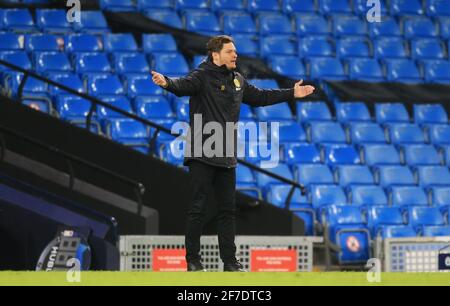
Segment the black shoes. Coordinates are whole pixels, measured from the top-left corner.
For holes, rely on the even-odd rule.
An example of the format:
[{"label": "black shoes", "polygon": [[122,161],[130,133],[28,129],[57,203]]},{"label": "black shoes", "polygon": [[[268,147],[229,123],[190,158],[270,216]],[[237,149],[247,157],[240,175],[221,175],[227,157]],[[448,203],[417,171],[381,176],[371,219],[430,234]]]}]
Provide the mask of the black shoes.
[{"label": "black shoes", "polygon": [[238,260],[235,260],[235,261],[224,263],[224,272],[248,272]]},{"label": "black shoes", "polygon": [[207,272],[206,268],[204,267],[200,261],[192,261],[187,263],[187,271],[190,272]]}]

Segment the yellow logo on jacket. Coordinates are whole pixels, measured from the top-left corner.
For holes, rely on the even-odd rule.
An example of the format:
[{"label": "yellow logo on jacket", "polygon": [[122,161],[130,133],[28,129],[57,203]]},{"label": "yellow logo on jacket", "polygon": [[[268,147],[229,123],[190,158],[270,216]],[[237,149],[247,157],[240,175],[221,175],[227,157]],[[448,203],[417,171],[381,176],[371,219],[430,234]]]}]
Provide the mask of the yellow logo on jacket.
[{"label": "yellow logo on jacket", "polygon": [[238,91],[241,90],[241,86],[240,81],[236,78],[234,79],[234,83],[236,87],[237,92]]}]

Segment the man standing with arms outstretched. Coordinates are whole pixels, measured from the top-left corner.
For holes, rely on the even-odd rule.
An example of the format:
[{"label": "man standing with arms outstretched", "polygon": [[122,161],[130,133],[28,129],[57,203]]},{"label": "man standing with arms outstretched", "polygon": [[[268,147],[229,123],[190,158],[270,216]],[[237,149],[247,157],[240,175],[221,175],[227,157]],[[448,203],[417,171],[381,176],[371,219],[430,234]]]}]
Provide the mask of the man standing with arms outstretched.
[{"label": "man standing with arms outstretched", "polygon": [[[170,78],[152,70],[153,82],[178,96],[190,96],[190,117],[191,131],[193,131],[194,115],[201,115],[203,126],[209,122],[218,122],[225,132],[227,123],[235,123],[239,120],[240,106],[242,102],[255,107],[266,106],[308,96],[314,92],[314,86],[301,86],[302,81],[295,84],[294,89],[266,90],[259,89],[249,84],[245,78],[235,70],[238,55],[232,37],[222,35],[211,38],[207,44],[208,58],[196,69],[183,78]],[[189,167],[191,186],[191,206],[188,213],[186,236],[186,258],[188,266],[188,271],[206,271],[201,262],[200,251],[200,242],[206,211],[206,201],[209,190],[213,187],[219,207],[217,219],[220,256],[224,264],[224,271],[237,272],[245,272],[244,268],[236,258],[235,233],[235,216],[236,212],[235,201],[236,176],[235,169],[237,165],[236,153],[232,158],[225,154],[211,157],[192,154],[184,158],[184,164]],[[195,152],[195,146],[202,146],[205,140],[204,135],[197,135],[195,131],[190,144],[191,152]],[[222,140],[228,137],[224,134]],[[224,153],[227,148],[223,147]]]}]

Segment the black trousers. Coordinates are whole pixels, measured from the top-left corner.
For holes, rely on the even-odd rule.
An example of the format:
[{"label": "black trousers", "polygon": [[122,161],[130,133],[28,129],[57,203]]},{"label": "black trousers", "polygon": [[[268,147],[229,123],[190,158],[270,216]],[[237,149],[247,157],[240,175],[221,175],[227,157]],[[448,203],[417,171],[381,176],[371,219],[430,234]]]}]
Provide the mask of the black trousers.
[{"label": "black trousers", "polygon": [[186,261],[193,261],[200,260],[200,239],[203,229],[206,213],[206,202],[208,193],[212,190],[215,192],[215,197],[219,205],[218,209],[217,224],[220,256],[223,262],[229,262],[235,260],[236,247],[234,242],[236,233],[235,226],[236,207],[235,203],[236,173],[234,168],[230,169],[212,166],[196,161],[190,161],[188,165],[189,167],[191,195],[191,205],[188,213],[186,235],[185,239],[186,251]]}]

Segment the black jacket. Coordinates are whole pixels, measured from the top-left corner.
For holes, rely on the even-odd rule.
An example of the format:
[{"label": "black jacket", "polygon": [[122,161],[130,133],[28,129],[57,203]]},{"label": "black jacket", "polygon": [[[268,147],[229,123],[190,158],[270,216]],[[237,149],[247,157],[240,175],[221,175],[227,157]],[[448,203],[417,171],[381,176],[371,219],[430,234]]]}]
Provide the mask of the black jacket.
[{"label": "black jacket", "polygon": [[[191,72],[186,76],[181,78],[171,78],[165,77],[168,83],[166,90],[178,96],[190,96],[190,125],[192,133],[190,145],[187,150],[191,149],[191,157],[184,158],[184,164],[187,165],[190,160],[197,160],[215,166],[233,168],[237,166],[236,152],[235,148],[233,157],[226,157],[225,136],[223,147],[223,157],[207,157],[203,155],[200,157],[195,157],[194,146],[194,141],[196,136],[194,130],[194,114],[202,114],[203,128],[207,122],[219,122],[225,132],[227,122],[235,123],[239,121],[240,109],[241,102],[256,107],[261,106],[265,106],[288,101],[294,99],[294,89],[266,90],[259,89],[248,83],[242,75],[234,71],[228,70],[225,65],[219,67],[210,61],[205,61],[196,69]],[[202,135],[202,145],[211,135]],[[236,133],[233,134],[236,143],[237,138]]]}]

